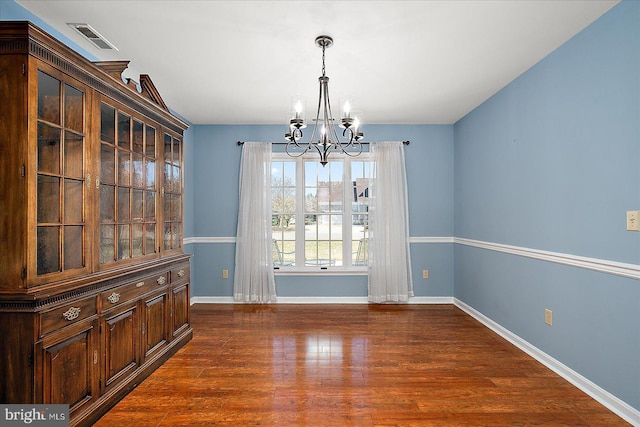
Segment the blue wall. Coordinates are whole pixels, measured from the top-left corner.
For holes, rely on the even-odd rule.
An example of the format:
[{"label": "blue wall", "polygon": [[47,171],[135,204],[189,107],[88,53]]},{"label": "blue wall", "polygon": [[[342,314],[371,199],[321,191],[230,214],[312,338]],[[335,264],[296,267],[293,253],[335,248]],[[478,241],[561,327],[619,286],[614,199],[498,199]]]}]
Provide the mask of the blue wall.
[{"label": "blue wall", "polygon": [[[626,231],[626,211],[640,209],[640,3],[628,1],[618,5],[464,118],[455,124],[455,237],[544,250],[631,264],[640,265],[640,233]],[[462,301],[636,408],[640,409],[640,289],[638,280],[461,245],[455,245],[455,296]],[[544,308],[553,309],[554,321],[552,328],[544,324]]]},{"label": "blue wall", "polygon": [[[193,202],[193,237],[208,238],[234,238],[236,234],[238,205],[238,181],[241,153],[236,141],[268,141],[277,142],[283,140],[283,125],[195,125],[193,129],[193,193],[196,198]],[[369,125],[364,128],[368,140],[410,140],[411,144],[405,148],[409,191],[410,233],[411,237],[453,237],[453,125]],[[193,243],[188,247],[195,255],[193,262],[193,296],[232,296],[235,246],[232,242]],[[413,243],[411,247],[415,290],[416,296],[453,296],[453,243]],[[366,276],[332,276],[320,278],[305,277],[303,285],[297,276],[276,276],[276,288],[279,296],[328,296],[335,297],[367,295]],[[422,279],[422,269],[430,269],[430,279]],[[230,270],[230,279],[222,279],[222,269]]]}]

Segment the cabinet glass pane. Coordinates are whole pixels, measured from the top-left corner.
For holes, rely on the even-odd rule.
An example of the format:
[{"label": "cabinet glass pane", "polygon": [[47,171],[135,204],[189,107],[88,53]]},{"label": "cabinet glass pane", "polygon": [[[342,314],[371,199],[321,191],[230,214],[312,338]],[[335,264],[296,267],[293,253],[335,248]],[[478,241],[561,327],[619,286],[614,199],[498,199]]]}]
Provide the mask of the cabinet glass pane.
[{"label": "cabinet glass pane", "polygon": [[118,184],[121,185],[129,186],[131,181],[131,154],[127,151],[122,150],[118,150]]},{"label": "cabinet glass pane", "polygon": [[110,185],[101,185],[100,190],[100,223],[115,222],[115,187]]},{"label": "cabinet glass pane", "polygon": [[167,162],[171,163],[172,161],[172,139],[170,135],[166,134],[164,136],[164,160]]},{"label": "cabinet glass pane", "polygon": [[173,183],[171,175],[172,168],[170,164],[166,163],[164,164],[164,168],[163,175],[164,173],[165,192],[173,192]]},{"label": "cabinet glass pane", "polygon": [[121,112],[118,112],[118,146],[126,149],[130,150],[131,138],[130,131],[131,121],[129,116]]},{"label": "cabinet glass pane", "polygon": [[150,254],[155,253],[156,240],[156,236],[155,223],[153,224],[145,224],[145,254]]},{"label": "cabinet glass pane", "polygon": [[83,131],[83,92],[80,91],[70,86],[65,84],[64,89],[65,93],[64,98],[64,126],[69,129],[82,133]]},{"label": "cabinet glass pane", "polygon": [[155,187],[155,161],[147,158],[145,161],[146,183],[146,188],[149,189],[154,189]]},{"label": "cabinet glass pane", "polygon": [[38,119],[44,120],[56,124],[60,124],[60,81],[48,75],[41,71],[38,71]]},{"label": "cabinet glass pane", "polygon": [[37,274],[40,275],[60,271],[60,261],[59,257],[60,239],[60,227],[37,227]]},{"label": "cabinet glass pane", "polygon": [[117,259],[125,259],[130,258],[130,225],[117,225],[117,233],[118,239],[117,244],[118,254]]},{"label": "cabinet glass pane", "polygon": [[132,256],[134,257],[143,255],[143,236],[144,224],[132,224]]},{"label": "cabinet glass pane", "polygon": [[173,139],[173,143],[172,154],[173,165],[178,166],[179,166],[181,161],[180,154],[180,145],[179,140],[175,139]]},{"label": "cabinet glass pane", "polygon": [[180,172],[180,168],[173,165],[172,170],[172,184],[173,192],[176,193],[180,193],[181,191]]},{"label": "cabinet glass pane", "polygon": [[180,205],[181,196],[176,194],[172,194],[174,195],[170,195],[171,203],[171,220],[174,221],[180,221],[181,212]]},{"label": "cabinet glass pane", "polygon": [[130,200],[129,196],[130,192],[129,188],[118,188],[118,223],[130,222]]},{"label": "cabinet glass pane", "polygon": [[173,220],[171,213],[171,194],[165,193],[163,200],[163,205],[164,205],[163,209],[165,218],[164,217],[165,221],[169,221]]},{"label": "cabinet glass pane", "polygon": [[60,223],[60,178],[42,175],[38,175],[37,202],[37,219],[38,223]]},{"label": "cabinet glass pane", "polygon": [[144,217],[145,221],[155,221],[156,217],[155,208],[155,192],[149,191],[145,191],[145,210]]},{"label": "cabinet glass pane", "polygon": [[101,157],[100,178],[101,183],[115,184],[115,148],[111,146],[105,144],[101,144]]},{"label": "cabinet glass pane", "polygon": [[83,267],[83,226],[64,226],[64,269],[77,268]]},{"label": "cabinet glass pane", "polygon": [[42,123],[38,123],[38,170],[42,172],[47,172],[56,174],[60,174],[60,163],[61,133],[60,129]]},{"label": "cabinet glass pane", "polygon": [[155,140],[156,136],[156,132],[154,128],[148,126],[146,127],[145,144],[145,154],[146,156],[155,158],[156,154],[155,153],[155,148],[156,144]]},{"label": "cabinet glass pane", "polygon": [[167,221],[164,225],[164,249],[166,250],[171,249],[171,223]]},{"label": "cabinet glass pane", "polygon": [[115,109],[107,104],[101,103],[101,140],[105,142],[111,143],[115,143]]},{"label": "cabinet glass pane", "polygon": [[68,177],[78,178],[82,179],[84,175],[84,164],[83,160],[84,144],[83,145],[84,140],[83,136],[69,131],[65,131],[64,136],[64,175]]},{"label": "cabinet glass pane", "polygon": [[143,124],[140,122],[134,119],[133,124],[133,151],[137,153],[143,153],[144,149],[143,138]]},{"label": "cabinet glass pane", "polygon": [[115,245],[114,240],[114,232],[115,226],[111,225],[101,225],[100,228],[100,263],[112,262],[115,258],[115,253],[114,249]]},{"label": "cabinet glass pane", "polygon": [[144,185],[143,155],[135,153],[133,155],[133,186],[137,188],[144,188],[145,184]]},{"label": "cabinet glass pane", "polygon": [[78,224],[83,222],[83,181],[68,179],[64,179],[64,223],[69,224],[74,223]]},{"label": "cabinet glass pane", "polygon": [[173,223],[172,228],[172,248],[177,248],[181,247],[181,242],[180,238],[181,234],[181,223]]},{"label": "cabinet glass pane", "polygon": [[141,221],[144,219],[143,214],[143,208],[144,204],[143,197],[144,192],[141,190],[132,190],[132,208],[131,213],[133,221]]}]

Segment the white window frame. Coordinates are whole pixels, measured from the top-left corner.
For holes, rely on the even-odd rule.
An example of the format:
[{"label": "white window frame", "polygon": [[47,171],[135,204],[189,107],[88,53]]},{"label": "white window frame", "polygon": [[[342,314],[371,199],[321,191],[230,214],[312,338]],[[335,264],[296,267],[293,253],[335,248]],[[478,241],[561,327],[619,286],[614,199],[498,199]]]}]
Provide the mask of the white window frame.
[{"label": "white window frame", "polygon": [[[353,195],[351,173],[351,161],[372,161],[371,153],[363,151],[359,156],[353,157],[340,153],[332,153],[329,160],[341,160],[343,164],[343,174],[342,178],[343,186],[343,217],[342,236],[343,266],[310,266],[304,265],[305,242],[304,227],[296,227],[296,266],[274,266],[275,275],[367,275],[367,265],[353,265],[352,245],[343,243],[352,241],[352,200]],[[304,189],[305,185],[304,174],[304,161],[317,160],[317,153],[311,153],[295,158],[290,156],[285,153],[273,152],[271,157],[272,161],[296,161],[296,226],[298,221],[304,223]]]}]

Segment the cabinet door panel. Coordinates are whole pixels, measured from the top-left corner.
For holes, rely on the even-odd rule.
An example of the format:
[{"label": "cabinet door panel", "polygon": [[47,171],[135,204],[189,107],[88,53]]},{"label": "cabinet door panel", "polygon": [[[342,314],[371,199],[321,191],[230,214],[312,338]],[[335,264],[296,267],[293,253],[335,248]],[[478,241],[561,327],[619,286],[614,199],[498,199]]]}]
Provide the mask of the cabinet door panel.
[{"label": "cabinet door panel", "polygon": [[104,321],[105,358],[104,363],[105,371],[104,375],[106,388],[114,383],[124,378],[129,373],[137,368],[139,361],[138,341],[139,343],[137,312],[137,305],[133,304],[107,316]]},{"label": "cabinet door panel", "polygon": [[60,339],[50,344],[41,344],[38,351],[41,355],[43,363],[43,404],[69,404],[72,413],[96,398],[95,382],[96,376],[95,366],[98,355],[94,343],[95,331],[94,322],[81,331],[77,331],[66,336],[62,333]]},{"label": "cabinet door panel", "polygon": [[144,356],[147,358],[167,344],[168,340],[167,326],[168,312],[168,295],[165,291],[164,293],[151,297],[145,298],[144,302],[145,316],[143,330]]},{"label": "cabinet door panel", "polygon": [[173,298],[172,311],[172,333],[173,337],[177,336],[189,327],[189,310],[190,306],[189,301],[189,283],[175,287],[172,291]]}]

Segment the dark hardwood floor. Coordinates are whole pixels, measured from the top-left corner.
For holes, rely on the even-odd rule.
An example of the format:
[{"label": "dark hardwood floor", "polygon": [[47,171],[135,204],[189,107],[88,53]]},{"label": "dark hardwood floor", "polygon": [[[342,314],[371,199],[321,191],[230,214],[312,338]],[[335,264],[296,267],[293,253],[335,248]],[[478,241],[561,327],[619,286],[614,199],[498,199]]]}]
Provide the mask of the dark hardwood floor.
[{"label": "dark hardwood floor", "polygon": [[192,306],[193,340],[134,390],[99,421],[96,426],[256,426],[538,426],[620,426],[626,423],[590,397],[452,305],[200,305]]}]

